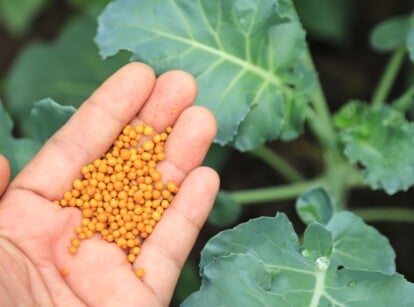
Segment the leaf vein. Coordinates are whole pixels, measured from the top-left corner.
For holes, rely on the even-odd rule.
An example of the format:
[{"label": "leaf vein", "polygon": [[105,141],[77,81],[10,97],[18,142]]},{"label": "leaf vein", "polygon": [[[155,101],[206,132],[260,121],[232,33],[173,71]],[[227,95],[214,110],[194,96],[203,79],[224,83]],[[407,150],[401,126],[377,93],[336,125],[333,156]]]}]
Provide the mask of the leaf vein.
[{"label": "leaf vein", "polygon": [[[211,47],[200,42],[193,40],[155,29],[156,28],[149,28],[142,25],[134,25],[135,27],[149,32],[159,36],[189,45],[211,54],[220,57],[229,62],[236,65],[241,67],[251,72],[268,81],[268,82],[276,87],[283,87],[283,82],[276,76],[270,72],[248,61],[239,58],[222,50],[218,50]],[[286,88],[287,91],[290,88]]]},{"label": "leaf vein", "polygon": [[194,36],[192,32],[190,24],[189,24],[187,19],[187,15],[183,13],[180,7],[176,1],[177,0],[171,0],[173,4],[174,5],[181,16],[181,19],[184,24],[186,31],[189,37],[195,40]]}]

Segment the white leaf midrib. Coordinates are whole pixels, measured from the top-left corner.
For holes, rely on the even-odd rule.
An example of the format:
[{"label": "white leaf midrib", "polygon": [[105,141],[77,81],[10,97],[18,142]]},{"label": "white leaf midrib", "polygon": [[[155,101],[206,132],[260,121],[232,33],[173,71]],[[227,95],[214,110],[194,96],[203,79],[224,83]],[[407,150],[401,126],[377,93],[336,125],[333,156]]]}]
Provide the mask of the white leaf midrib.
[{"label": "white leaf midrib", "polygon": [[189,46],[189,47],[196,48],[205,52],[216,56],[236,65],[241,67],[241,69],[245,70],[250,71],[265,80],[272,84],[276,87],[283,87],[283,83],[278,77],[266,70],[256,65],[249,61],[242,59],[231,54],[221,49],[217,49],[203,43],[170,33],[163,31],[158,30],[160,29],[151,28],[141,25],[134,25],[135,28],[152,33],[155,35],[179,42]]}]

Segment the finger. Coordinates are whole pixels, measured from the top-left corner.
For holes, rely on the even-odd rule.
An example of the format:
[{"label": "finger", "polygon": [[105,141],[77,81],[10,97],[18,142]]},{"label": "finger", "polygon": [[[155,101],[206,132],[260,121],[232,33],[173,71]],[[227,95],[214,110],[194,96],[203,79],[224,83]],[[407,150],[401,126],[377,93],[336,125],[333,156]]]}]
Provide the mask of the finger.
[{"label": "finger", "polygon": [[217,125],[214,117],[208,109],[200,106],[193,106],[185,110],[178,119],[169,137],[165,146],[165,152],[166,160],[159,163],[158,168],[163,177],[164,182],[172,180],[178,184],[182,182],[186,175],[201,164],[215,136],[217,129]]},{"label": "finger", "polygon": [[10,168],[9,163],[6,157],[0,155],[0,197],[1,197],[5,190],[9,182],[10,176]]},{"label": "finger", "polygon": [[182,267],[189,253],[193,246],[199,232],[206,220],[213,204],[219,187],[219,177],[215,171],[206,167],[199,167],[191,172],[183,183],[179,192],[176,196],[171,205],[165,212],[164,216],[155,228],[153,232],[143,244],[141,253],[137,260],[134,264],[134,268],[141,267],[145,269],[144,283],[151,288],[153,292],[159,295],[161,301],[167,306],[170,300],[179,275]]},{"label": "finger", "polygon": [[155,82],[155,76],[150,67],[140,63],[131,63],[122,68],[101,85],[62,128],[51,138],[36,156],[13,182],[12,186],[31,190],[51,200],[60,197],[70,186],[73,179],[80,176],[81,167],[100,157],[107,150],[124,126],[136,115],[151,93]]},{"label": "finger", "polygon": [[165,73],[159,76],[157,80],[152,94],[133,122],[131,124],[145,123],[153,127],[155,131],[160,132],[164,131],[168,126],[172,126],[183,110],[193,104],[197,94],[197,87],[195,79],[189,74],[183,71],[177,70],[173,70]]}]

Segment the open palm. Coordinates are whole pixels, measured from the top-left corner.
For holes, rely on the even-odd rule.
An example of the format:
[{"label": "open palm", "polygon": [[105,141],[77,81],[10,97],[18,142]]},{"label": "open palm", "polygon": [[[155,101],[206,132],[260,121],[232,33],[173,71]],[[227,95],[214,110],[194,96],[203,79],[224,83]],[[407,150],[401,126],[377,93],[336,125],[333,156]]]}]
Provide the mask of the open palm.
[{"label": "open palm", "polygon": [[[116,306],[168,306],[182,266],[192,247],[200,228],[205,221],[217,192],[219,179],[214,171],[200,165],[216,133],[216,124],[210,112],[203,108],[191,105],[196,95],[196,86],[193,78],[184,72],[174,71],[163,74],[157,80],[151,68],[139,63],[131,63],[122,68],[107,80],[81,107],[61,130],[53,136],[35,157],[10,184],[4,193],[9,171],[4,159],[0,159],[0,193],[4,192],[0,204],[0,300],[3,306]],[[80,224],[81,214],[77,208],[61,208],[51,202],[70,189],[73,180],[80,177],[80,169],[106,152],[113,141],[127,123],[135,124],[143,122],[152,126],[158,132],[174,124],[174,129],[165,147],[166,160],[159,164],[159,169],[163,175],[163,180],[173,180],[180,184],[180,190],[149,238],[143,244],[141,252],[133,267],[143,267],[146,273],[142,281],[136,277],[124,252],[117,247],[96,237],[83,241],[75,257],[69,254],[70,239],[74,236],[74,228]],[[67,276],[62,276],[61,271],[65,268],[69,272]]]}]

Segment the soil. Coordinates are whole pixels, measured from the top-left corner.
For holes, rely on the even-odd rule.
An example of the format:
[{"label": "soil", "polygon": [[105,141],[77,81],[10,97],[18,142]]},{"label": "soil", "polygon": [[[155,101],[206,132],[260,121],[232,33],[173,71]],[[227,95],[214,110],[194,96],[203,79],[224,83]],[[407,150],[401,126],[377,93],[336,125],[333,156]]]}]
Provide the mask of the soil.
[{"label": "soil", "polygon": [[[412,8],[408,1],[367,0],[365,1],[355,1],[356,7],[349,38],[343,43],[334,45],[315,40],[312,36],[308,36],[311,52],[332,111],[336,110],[351,98],[369,99],[377,83],[388,57],[384,54],[375,53],[370,49],[367,38],[372,27],[380,21],[392,16],[409,12]],[[48,7],[37,18],[28,32],[19,38],[14,37],[0,26],[0,76],[4,79],[18,53],[29,43],[36,40],[48,41],[55,38],[64,23],[77,11],[60,1],[49,1]],[[254,157],[233,151],[225,168],[220,172],[223,189],[236,190],[282,184],[286,183],[283,178],[274,173],[263,163]],[[409,280],[414,282],[414,267],[411,262],[414,255],[414,223],[390,223],[370,223],[383,234],[388,237],[397,254],[397,270]],[[322,159],[317,144],[306,135],[290,143],[275,142],[270,145],[310,178],[322,172]],[[399,193],[392,197],[383,193],[364,190],[352,191],[348,200],[352,208],[359,205],[411,207],[414,197],[414,190],[403,193]],[[294,210],[294,201],[260,204],[253,204],[245,207],[242,215],[236,224],[258,216],[273,216],[279,211],[287,213],[297,231],[302,233],[304,226],[298,219]],[[222,229],[206,224],[191,254],[191,261],[198,263],[200,250],[211,237]],[[396,94],[403,80],[397,80],[392,96]],[[302,152],[311,153],[303,157]],[[0,92],[2,99],[4,94]]]}]

